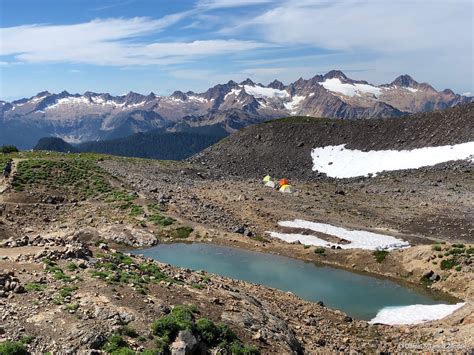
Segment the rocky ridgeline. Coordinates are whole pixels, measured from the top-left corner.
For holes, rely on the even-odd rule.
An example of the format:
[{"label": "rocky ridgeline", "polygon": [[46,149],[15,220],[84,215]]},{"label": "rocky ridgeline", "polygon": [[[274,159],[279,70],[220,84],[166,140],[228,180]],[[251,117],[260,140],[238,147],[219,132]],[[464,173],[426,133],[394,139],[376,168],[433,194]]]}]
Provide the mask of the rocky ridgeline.
[{"label": "rocky ridgeline", "polygon": [[8,297],[12,293],[24,293],[25,290],[20,281],[15,275],[13,271],[0,271],[0,297]]}]

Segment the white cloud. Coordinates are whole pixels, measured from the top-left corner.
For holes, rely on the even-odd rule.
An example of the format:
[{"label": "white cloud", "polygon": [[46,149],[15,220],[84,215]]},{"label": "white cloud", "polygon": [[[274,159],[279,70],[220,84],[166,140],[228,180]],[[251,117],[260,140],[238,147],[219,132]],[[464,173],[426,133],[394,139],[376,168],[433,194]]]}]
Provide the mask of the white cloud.
[{"label": "white cloud", "polygon": [[403,50],[421,50],[429,48],[465,48],[467,44],[472,44],[472,14],[468,8],[473,5],[470,0],[459,0],[451,2],[419,0],[409,1],[364,1],[342,0],[330,2],[315,0],[302,0],[298,1],[288,1],[247,21],[240,21],[236,28],[252,27],[261,33],[266,39],[277,43],[310,45],[332,49],[348,49],[355,50],[363,48],[380,52],[391,52]]},{"label": "white cloud", "polygon": [[18,61],[30,63],[60,62],[123,66],[132,65],[167,64],[185,61],[198,56],[225,54],[261,48],[267,45],[253,41],[227,40],[208,40],[184,42],[141,42],[137,39],[141,36],[155,33],[179,21],[188,14],[184,12],[167,16],[157,20],[146,18],[116,19],[96,20],[85,23],[70,25],[39,25],[19,26],[0,29],[0,56],[13,55]]}]

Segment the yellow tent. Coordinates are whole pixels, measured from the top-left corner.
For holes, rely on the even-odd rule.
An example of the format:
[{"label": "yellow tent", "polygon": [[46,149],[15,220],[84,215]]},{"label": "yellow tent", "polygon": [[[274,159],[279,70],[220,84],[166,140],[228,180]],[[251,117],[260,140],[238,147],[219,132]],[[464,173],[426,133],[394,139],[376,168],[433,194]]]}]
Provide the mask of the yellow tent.
[{"label": "yellow tent", "polygon": [[267,182],[271,181],[271,176],[268,175],[263,178],[263,183],[267,183]]},{"label": "yellow tent", "polygon": [[275,182],[271,181],[269,181],[265,183],[265,186],[273,188],[277,187],[276,186]]},{"label": "yellow tent", "polygon": [[294,192],[294,188],[290,185],[284,185],[280,187],[279,191],[285,193],[292,193]]}]

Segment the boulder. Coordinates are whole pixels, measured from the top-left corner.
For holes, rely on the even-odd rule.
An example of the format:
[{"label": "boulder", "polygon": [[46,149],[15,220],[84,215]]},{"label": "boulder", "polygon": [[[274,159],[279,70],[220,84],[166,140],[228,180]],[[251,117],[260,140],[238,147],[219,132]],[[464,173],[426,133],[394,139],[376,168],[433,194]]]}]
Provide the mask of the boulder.
[{"label": "boulder", "polygon": [[172,355],[179,355],[194,354],[199,345],[197,340],[193,334],[189,330],[185,330],[179,332],[177,337],[174,342],[170,346],[170,350]]}]

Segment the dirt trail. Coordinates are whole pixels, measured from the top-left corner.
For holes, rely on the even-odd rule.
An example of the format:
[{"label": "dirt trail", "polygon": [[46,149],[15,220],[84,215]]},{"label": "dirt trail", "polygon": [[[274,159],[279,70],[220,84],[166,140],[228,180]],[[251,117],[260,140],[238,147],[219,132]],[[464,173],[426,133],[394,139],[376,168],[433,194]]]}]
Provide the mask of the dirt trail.
[{"label": "dirt trail", "polygon": [[17,167],[19,163],[19,162],[24,159],[20,159],[14,158],[12,164],[12,169],[10,174],[8,178],[6,179],[2,176],[0,183],[0,202],[3,202],[3,198],[2,194],[10,189],[13,179],[16,174],[17,170]]}]

